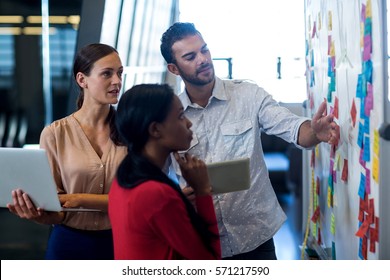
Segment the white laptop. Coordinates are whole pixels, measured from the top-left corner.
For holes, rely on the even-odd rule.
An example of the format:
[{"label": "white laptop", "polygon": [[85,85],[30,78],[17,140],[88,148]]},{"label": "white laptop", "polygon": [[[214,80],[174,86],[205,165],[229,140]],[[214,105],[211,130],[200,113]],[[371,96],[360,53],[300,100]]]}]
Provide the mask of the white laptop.
[{"label": "white laptop", "polygon": [[52,175],[51,170],[45,150],[41,149],[6,148],[0,148],[0,207],[5,207],[9,203],[13,204],[12,199],[11,191],[15,189],[21,189],[28,194],[30,198],[36,207],[40,207],[47,211],[101,211],[96,209],[74,208],[62,208],[60,204],[54,179]]},{"label": "white laptop", "polygon": [[217,194],[233,192],[246,190],[250,188],[250,162],[249,158],[245,158],[241,159],[227,161],[212,163],[207,164],[208,173],[212,187],[212,193]]}]

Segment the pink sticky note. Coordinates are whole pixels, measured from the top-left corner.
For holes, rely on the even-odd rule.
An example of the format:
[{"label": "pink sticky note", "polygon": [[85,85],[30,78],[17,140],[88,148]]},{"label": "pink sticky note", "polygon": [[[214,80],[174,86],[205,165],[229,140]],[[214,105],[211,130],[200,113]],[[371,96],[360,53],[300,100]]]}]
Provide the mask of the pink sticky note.
[{"label": "pink sticky note", "polygon": [[370,59],[371,57],[372,45],[371,38],[371,34],[368,34],[364,36],[364,45],[363,56],[363,60],[366,61]]},{"label": "pink sticky note", "polygon": [[366,116],[370,116],[370,113],[373,108],[374,97],[373,96],[373,88],[372,84],[368,83],[367,84],[367,95],[366,97],[364,107],[365,105],[364,111],[365,109],[365,114]]}]

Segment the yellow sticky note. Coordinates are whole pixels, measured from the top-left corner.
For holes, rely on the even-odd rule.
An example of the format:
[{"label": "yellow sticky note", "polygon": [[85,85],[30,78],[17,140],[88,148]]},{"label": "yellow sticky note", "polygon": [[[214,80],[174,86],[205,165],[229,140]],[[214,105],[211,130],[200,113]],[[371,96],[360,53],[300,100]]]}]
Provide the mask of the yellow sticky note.
[{"label": "yellow sticky note", "polygon": [[379,145],[380,140],[379,133],[379,132],[376,128],[374,131],[374,138],[373,149],[374,155],[378,156],[379,158],[379,150],[380,152]]},{"label": "yellow sticky note", "polygon": [[374,154],[373,163],[372,172],[372,176],[375,182],[378,183],[379,183],[379,157],[375,155]]},{"label": "yellow sticky note", "polygon": [[318,30],[321,30],[322,25],[321,16],[321,12],[319,12],[318,15]]},{"label": "yellow sticky note", "polygon": [[340,169],[340,159],[341,157],[339,153],[337,152],[336,152],[334,165],[333,168],[334,171],[339,171]]},{"label": "yellow sticky note", "polygon": [[317,224],[316,223],[312,223],[312,234],[315,238],[317,235]]},{"label": "yellow sticky note", "polygon": [[332,39],[330,50],[330,56],[333,57],[335,56],[335,44],[333,40]]},{"label": "yellow sticky note", "polygon": [[372,9],[371,0],[367,0],[366,5],[366,18],[370,17],[371,19],[372,15]]},{"label": "yellow sticky note", "polygon": [[335,235],[335,216],[333,212],[331,215],[331,223],[330,230],[333,235]]},{"label": "yellow sticky note", "polygon": [[331,31],[332,29],[332,12],[330,11],[328,11],[328,30]]},{"label": "yellow sticky note", "polygon": [[362,21],[360,24],[360,47],[363,48],[364,46],[364,24]]},{"label": "yellow sticky note", "polygon": [[329,186],[327,189],[327,198],[328,208],[332,207],[331,206],[331,196],[332,196],[331,192],[331,188]]},{"label": "yellow sticky note", "polygon": [[319,156],[319,146],[318,144],[315,148],[315,157],[318,158]]}]

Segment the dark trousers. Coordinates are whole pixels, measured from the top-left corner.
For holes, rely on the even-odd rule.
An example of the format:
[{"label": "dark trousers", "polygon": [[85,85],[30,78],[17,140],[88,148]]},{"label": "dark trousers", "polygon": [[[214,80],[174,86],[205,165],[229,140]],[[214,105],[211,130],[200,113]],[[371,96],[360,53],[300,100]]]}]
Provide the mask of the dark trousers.
[{"label": "dark trousers", "polygon": [[270,239],[252,251],[240,254],[234,255],[230,257],[222,258],[225,260],[277,260],[274,243],[273,238]]},{"label": "dark trousers", "polygon": [[114,260],[112,230],[101,230],[97,231],[87,230],[80,230],[61,225],[56,225],[51,229],[46,252],[45,259],[58,260]]}]

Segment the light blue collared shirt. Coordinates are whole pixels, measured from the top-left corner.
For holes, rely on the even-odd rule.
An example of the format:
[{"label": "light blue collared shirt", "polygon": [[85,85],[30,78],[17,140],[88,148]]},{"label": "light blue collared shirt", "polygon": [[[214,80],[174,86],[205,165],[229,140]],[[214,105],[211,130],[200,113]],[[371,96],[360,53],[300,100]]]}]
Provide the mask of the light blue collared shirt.
[{"label": "light blue collared shirt", "polygon": [[[205,108],[191,102],[185,90],[179,95],[187,117],[192,122],[193,138],[188,152],[195,155],[208,163],[224,161],[248,157],[250,158],[250,168],[251,186],[249,190],[223,194],[214,195],[214,203],[220,234],[222,250],[222,256],[226,257],[251,251],[273,237],[285,221],[286,216],[279,204],[268,175],[268,171],[265,164],[261,142],[261,131],[282,137],[285,141],[297,144],[299,126],[308,118],[303,118],[291,113],[288,109],[279,105],[264,89],[249,81],[233,80],[223,80],[216,78],[214,89],[208,103]],[[172,158],[173,166],[182,186],[186,185],[176,161]]]}]

